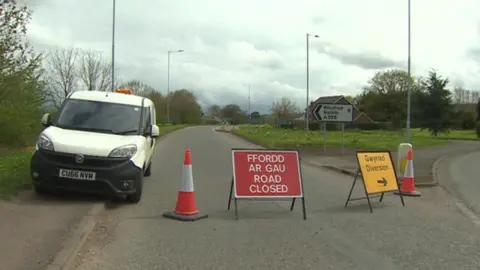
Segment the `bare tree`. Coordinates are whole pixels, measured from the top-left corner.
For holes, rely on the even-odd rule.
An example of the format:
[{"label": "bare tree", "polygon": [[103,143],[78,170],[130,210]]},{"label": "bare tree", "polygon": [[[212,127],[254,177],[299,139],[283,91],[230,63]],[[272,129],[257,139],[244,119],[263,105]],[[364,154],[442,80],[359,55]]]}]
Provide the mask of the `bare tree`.
[{"label": "bare tree", "polygon": [[466,104],[475,103],[471,101],[473,100],[471,99],[472,95],[471,96],[472,92],[469,90],[465,90],[465,102]]},{"label": "bare tree", "polygon": [[282,119],[289,119],[293,118],[296,113],[298,113],[299,110],[295,103],[291,100],[285,97],[284,97],[279,101],[277,101],[272,104],[272,106],[271,110],[274,116],[275,115],[277,118]]},{"label": "bare tree", "polygon": [[121,87],[127,88],[132,90],[133,91],[135,95],[144,96],[146,97],[147,96],[153,92],[155,92],[155,89],[149,85],[138,80],[131,80],[127,82],[122,84],[121,83]]},{"label": "bare tree", "polygon": [[472,99],[471,103],[473,104],[477,103],[480,97],[480,93],[477,91],[472,91]]},{"label": "bare tree", "polygon": [[221,117],[222,112],[222,108],[218,105],[214,104],[207,109],[207,114],[210,116]]},{"label": "bare tree", "polygon": [[61,104],[68,94],[76,90],[78,79],[77,81],[76,64],[79,53],[77,49],[73,48],[57,48],[48,55],[46,63],[47,63],[45,78],[47,84],[48,100],[57,108],[59,108]]},{"label": "bare tree", "polygon": [[462,93],[463,89],[460,87],[455,87],[454,90],[454,103],[457,104],[461,104],[462,102]]},{"label": "bare tree", "polygon": [[85,50],[81,52],[80,61],[78,67],[78,77],[88,90],[109,91],[112,85],[112,67],[110,62],[106,59],[104,57],[101,52],[90,50]]}]

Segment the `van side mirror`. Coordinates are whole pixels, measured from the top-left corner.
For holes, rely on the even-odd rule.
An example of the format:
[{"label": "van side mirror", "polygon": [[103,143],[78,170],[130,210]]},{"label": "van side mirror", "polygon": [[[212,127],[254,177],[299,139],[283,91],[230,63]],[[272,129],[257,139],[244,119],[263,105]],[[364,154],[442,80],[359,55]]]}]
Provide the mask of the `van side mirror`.
[{"label": "van side mirror", "polygon": [[150,131],[148,135],[152,137],[152,138],[156,138],[160,136],[160,134],[159,127],[156,125],[152,125],[150,129]]},{"label": "van side mirror", "polygon": [[51,115],[49,113],[45,113],[42,117],[41,120],[41,124],[46,127],[50,126],[52,122],[51,119]]}]

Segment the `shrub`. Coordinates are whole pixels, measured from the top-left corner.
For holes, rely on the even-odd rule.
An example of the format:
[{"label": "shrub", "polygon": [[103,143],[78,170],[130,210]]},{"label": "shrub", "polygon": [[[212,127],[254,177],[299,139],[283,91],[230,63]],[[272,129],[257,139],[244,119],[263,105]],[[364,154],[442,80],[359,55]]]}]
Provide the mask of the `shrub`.
[{"label": "shrub", "polygon": [[475,115],[473,112],[465,111],[459,111],[456,115],[456,117],[458,122],[457,127],[459,129],[466,130],[470,130],[476,127],[475,119]]},{"label": "shrub", "polygon": [[350,124],[346,124],[345,127],[347,129],[351,129],[370,130],[389,130],[392,128],[391,123],[387,122],[383,123],[379,122],[376,122],[372,123],[368,123]]},{"label": "shrub", "polygon": [[477,138],[480,138],[480,121],[477,121],[476,124],[476,130]]},{"label": "shrub", "polygon": [[212,119],[206,119],[208,120],[204,120],[204,124],[209,125],[217,125],[221,124],[216,120]]}]

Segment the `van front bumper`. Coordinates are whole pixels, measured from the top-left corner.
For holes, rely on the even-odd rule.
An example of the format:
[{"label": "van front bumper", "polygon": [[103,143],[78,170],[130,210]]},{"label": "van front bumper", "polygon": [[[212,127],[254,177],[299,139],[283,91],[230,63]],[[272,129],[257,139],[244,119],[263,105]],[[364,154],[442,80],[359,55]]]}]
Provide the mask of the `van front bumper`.
[{"label": "van front bumper", "polygon": [[[59,153],[51,151],[37,150],[33,155],[31,161],[31,170],[30,174],[34,185],[39,188],[46,190],[60,190],[105,195],[126,195],[136,193],[136,183],[143,173],[142,169],[138,168],[128,159],[85,156],[82,163],[76,162],[75,154]],[[59,177],[59,169],[75,170],[77,171],[94,172],[96,175],[95,180],[78,180]]]}]

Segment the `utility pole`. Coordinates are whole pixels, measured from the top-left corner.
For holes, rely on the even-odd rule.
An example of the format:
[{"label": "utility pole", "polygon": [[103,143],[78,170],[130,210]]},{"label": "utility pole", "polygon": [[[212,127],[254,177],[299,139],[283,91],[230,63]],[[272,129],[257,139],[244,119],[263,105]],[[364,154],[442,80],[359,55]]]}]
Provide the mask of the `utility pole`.
[{"label": "utility pole", "polygon": [[312,35],[308,33],[306,35],[306,103],[305,122],[305,130],[308,131],[309,131],[309,84],[309,37],[312,36],[316,38],[319,38],[319,35]]},{"label": "utility pole", "polygon": [[251,121],[251,84],[244,84],[242,85],[248,87],[248,110],[249,118]]},{"label": "utility pole", "polygon": [[248,84],[248,108],[249,116],[249,120],[251,120],[251,86],[252,85]]},{"label": "utility pole", "polygon": [[170,95],[169,97],[170,89],[170,57],[171,53],[177,53],[184,52],[184,50],[177,50],[173,51],[168,51],[167,78],[167,102],[166,111],[167,119],[167,123],[170,123]]},{"label": "utility pole", "polygon": [[111,47],[112,45],[111,51],[112,49],[111,56],[111,81],[112,85],[111,86],[111,91],[114,92],[115,92],[115,33],[116,9],[116,0],[113,0],[112,19],[112,42]]},{"label": "utility pole", "polygon": [[408,0],[408,52],[407,69],[409,80],[409,85],[407,93],[407,119],[406,123],[407,135],[407,142],[411,144],[412,143],[411,132],[411,95],[412,89],[411,79],[412,81],[411,72],[411,0]]}]

